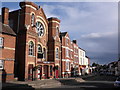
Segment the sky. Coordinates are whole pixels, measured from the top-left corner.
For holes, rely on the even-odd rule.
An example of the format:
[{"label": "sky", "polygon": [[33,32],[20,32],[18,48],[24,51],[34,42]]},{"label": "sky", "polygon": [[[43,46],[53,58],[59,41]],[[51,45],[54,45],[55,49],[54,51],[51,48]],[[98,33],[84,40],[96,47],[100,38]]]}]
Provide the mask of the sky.
[{"label": "sky", "polygon": [[[43,9],[47,17],[56,17],[60,19],[61,20],[60,27],[60,31],[63,32],[68,32],[71,39],[72,40],[76,39],[79,46],[85,50],[86,50],[86,54],[89,58],[90,56],[91,63],[95,62],[101,64],[107,64],[110,62],[119,60],[118,59],[118,3],[116,2],[35,2],[36,4],[41,6]],[[18,2],[2,2],[2,7],[7,7],[12,11],[17,9],[20,8]]]}]

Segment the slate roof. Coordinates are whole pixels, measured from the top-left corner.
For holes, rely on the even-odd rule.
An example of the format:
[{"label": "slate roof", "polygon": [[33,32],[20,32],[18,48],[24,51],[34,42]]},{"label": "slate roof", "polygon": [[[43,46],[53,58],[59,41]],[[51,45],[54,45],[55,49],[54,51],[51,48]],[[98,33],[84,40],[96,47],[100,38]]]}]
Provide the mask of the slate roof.
[{"label": "slate roof", "polygon": [[64,36],[68,33],[66,32],[62,32],[61,31],[60,36]]},{"label": "slate roof", "polygon": [[15,32],[12,30],[13,29],[9,27],[11,26],[1,23],[0,21],[0,33],[11,35],[16,36]]}]

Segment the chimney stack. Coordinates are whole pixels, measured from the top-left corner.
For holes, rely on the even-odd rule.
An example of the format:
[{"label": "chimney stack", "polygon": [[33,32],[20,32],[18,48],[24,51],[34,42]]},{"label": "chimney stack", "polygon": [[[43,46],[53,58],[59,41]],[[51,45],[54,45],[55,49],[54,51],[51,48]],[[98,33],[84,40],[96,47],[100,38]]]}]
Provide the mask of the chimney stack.
[{"label": "chimney stack", "polygon": [[9,19],[8,21],[9,17],[9,9],[5,7],[3,7],[2,10],[2,22],[3,24],[7,24],[8,26],[9,23]]},{"label": "chimney stack", "polygon": [[72,42],[76,44],[77,44],[77,40],[73,40]]}]

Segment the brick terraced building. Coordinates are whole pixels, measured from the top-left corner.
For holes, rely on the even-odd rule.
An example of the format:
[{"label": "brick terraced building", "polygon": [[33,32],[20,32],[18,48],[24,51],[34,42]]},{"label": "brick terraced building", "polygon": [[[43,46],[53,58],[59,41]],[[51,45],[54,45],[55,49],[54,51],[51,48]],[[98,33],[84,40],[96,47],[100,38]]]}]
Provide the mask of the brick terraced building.
[{"label": "brick terraced building", "polygon": [[74,58],[73,57],[73,52],[74,54],[73,49],[73,44],[70,39],[69,34],[67,32],[64,32],[60,33],[60,34],[62,46],[61,49],[62,47],[61,51],[62,49],[62,57],[61,55],[62,61],[62,75],[63,79],[65,77],[70,77],[71,75],[71,71],[73,67]]},{"label": "brick terraced building", "polygon": [[3,82],[6,80],[8,81],[9,80],[13,80],[14,78],[14,68],[15,54],[15,50],[16,36],[15,32],[10,28],[8,20],[8,15],[9,9],[7,8],[2,8],[2,23],[0,20],[0,75]]},{"label": "brick terraced building", "polygon": [[74,39],[72,43],[69,36],[70,35],[66,32],[60,33],[60,21],[59,19],[54,17],[48,18],[46,16],[43,9],[39,6],[32,2],[26,2],[28,1],[24,2],[19,2],[20,9],[13,11],[9,12],[9,8],[3,8],[2,14],[3,16],[1,25],[3,26],[2,31],[0,37],[1,43],[2,57],[0,58],[0,62],[2,69],[6,70],[7,76],[7,81],[10,77],[12,81],[13,78],[18,78],[18,80],[39,80],[43,79],[54,78],[69,77],[79,75],[80,68],[79,67],[79,58],[77,41],[75,40]]}]

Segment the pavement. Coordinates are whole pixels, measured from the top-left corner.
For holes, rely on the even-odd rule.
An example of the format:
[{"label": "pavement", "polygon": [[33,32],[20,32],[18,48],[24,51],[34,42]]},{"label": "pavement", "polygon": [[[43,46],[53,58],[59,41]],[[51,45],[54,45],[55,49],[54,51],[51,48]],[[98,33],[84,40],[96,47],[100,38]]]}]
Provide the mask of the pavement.
[{"label": "pavement", "polygon": [[75,83],[73,84],[76,85],[80,83],[80,82],[84,82],[86,81],[81,78],[87,78],[95,76],[96,75],[93,74],[89,75],[78,77],[65,78],[53,79],[49,79],[34,81],[9,81],[5,83],[2,83],[2,90],[8,90],[8,88],[14,89],[12,88],[17,88],[17,90],[20,89],[21,90],[25,88],[26,89],[32,90],[42,88],[55,88],[63,86],[64,88],[65,85],[74,86],[71,84]]},{"label": "pavement", "polygon": [[2,88],[9,88],[7,87],[11,88],[14,87],[14,88],[18,87],[19,88],[46,88],[52,86],[57,87],[55,86],[60,86],[61,84],[59,81],[55,80],[47,80],[49,79],[45,80],[33,81],[10,81],[2,84]]},{"label": "pavement", "polygon": [[3,90],[8,90],[5,88],[27,88],[31,89],[46,88],[52,88],[61,87],[61,85],[65,85],[63,84],[70,82],[71,84],[71,81],[75,83],[76,82],[83,82],[85,81],[81,78],[60,78],[58,79],[49,79],[34,81],[10,81],[2,84],[2,86]]}]

